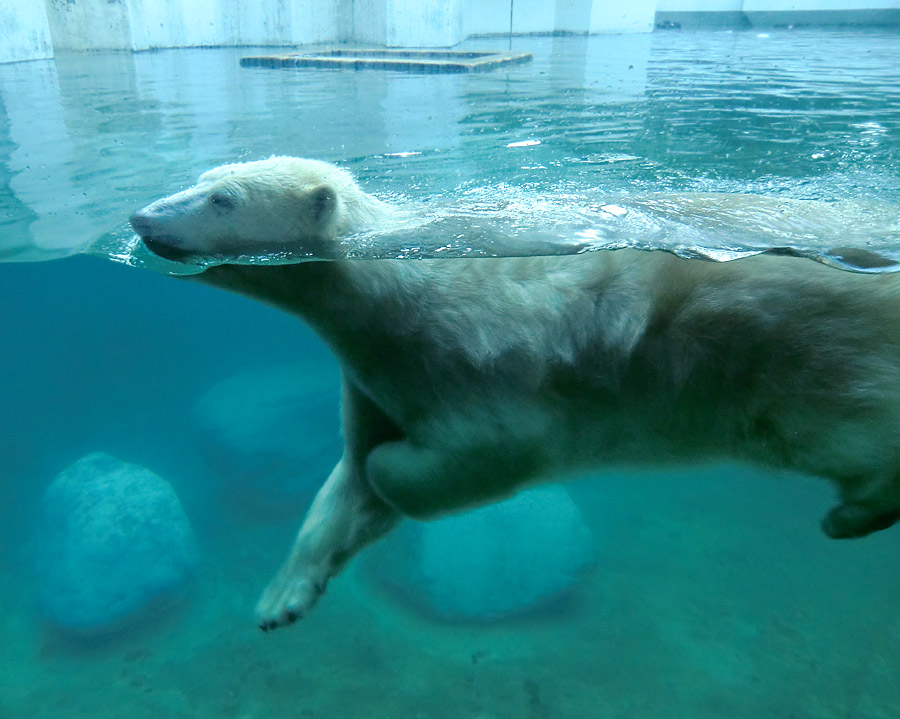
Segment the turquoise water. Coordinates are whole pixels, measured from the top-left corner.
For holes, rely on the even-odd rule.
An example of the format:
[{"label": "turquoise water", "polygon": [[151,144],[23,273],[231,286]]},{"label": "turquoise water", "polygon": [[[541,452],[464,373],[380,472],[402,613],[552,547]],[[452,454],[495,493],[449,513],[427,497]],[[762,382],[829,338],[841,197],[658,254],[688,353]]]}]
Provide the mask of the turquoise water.
[{"label": "turquoise water", "polygon": [[[570,601],[550,611],[489,625],[445,625],[428,620],[385,596],[354,568],[334,583],[313,616],[288,631],[264,635],[252,624],[252,604],[295,532],[295,518],[247,516],[229,505],[196,447],[189,414],[207,388],[237,373],[287,362],[330,363],[326,351],[302,324],[243,299],[78,254],[58,261],[0,264],[0,388],[0,573],[0,665],[0,717],[264,717],[268,716],[477,717],[893,717],[900,716],[897,530],[847,544],[822,538],[816,524],[833,497],[825,484],[729,467],[635,476],[603,475],[569,486],[595,537],[598,569]],[[241,69],[237,59],[256,50],[198,50],[61,56],[55,61],[0,66],[0,252],[10,261],[61,256],[121,226],[133,209],[190,184],[203,169],[228,161],[289,153],[340,162],[355,172],[369,191],[400,200],[430,204],[496,195],[517,197],[664,192],[750,192],[780,199],[897,207],[900,187],[900,37],[885,32],[781,32],[768,33],[659,33],[644,37],[515,38],[512,49],[534,52],[533,63],[476,77]],[[194,527],[203,559],[183,600],[130,631],[87,640],[65,636],[43,621],[35,599],[33,528],[40,494],[61,469],[93,450],[150,467],[173,484]],[[506,47],[506,41],[481,40],[465,47]]]}]

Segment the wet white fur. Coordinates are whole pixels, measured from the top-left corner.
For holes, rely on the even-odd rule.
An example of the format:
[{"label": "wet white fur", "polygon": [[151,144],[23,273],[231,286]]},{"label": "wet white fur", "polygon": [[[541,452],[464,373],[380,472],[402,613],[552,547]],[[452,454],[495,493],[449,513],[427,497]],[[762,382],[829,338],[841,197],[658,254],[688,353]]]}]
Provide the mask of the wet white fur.
[{"label": "wet white fur", "polygon": [[[178,248],[204,257],[232,253],[261,254],[289,249],[299,232],[304,232],[303,243],[309,252],[328,252],[321,240],[346,234],[362,225],[370,226],[390,214],[390,206],[364,193],[334,192],[339,188],[355,187],[355,181],[347,172],[328,163],[311,160],[297,162],[295,158],[272,158],[261,162],[224,165],[205,172],[193,187],[160,200],[142,209],[138,214],[154,221],[154,234],[165,234],[168,242]],[[310,227],[310,219],[318,217],[315,227]],[[276,194],[269,190],[274,187],[280,188]]]},{"label": "wet white fur", "polygon": [[[900,512],[900,290],[897,277],[853,275],[799,259],[760,257],[724,264],[681,260],[667,254],[618,251],[563,257],[455,260],[310,262],[281,266],[217,266],[196,277],[201,281],[253,297],[305,318],[331,346],[343,367],[345,451],[307,515],[289,557],[256,608],[263,628],[285,624],[309,611],[333,575],[363,546],[388,531],[401,516],[428,518],[506,496],[530,482],[576,470],[619,464],[663,464],[727,458],[818,475],[836,483],[842,500],[822,525],[831,536],[859,536],[891,524]],[[290,158],[224,166],[203,175],[197,187],[153,204],[134,217],[135,228],[151,242],[176,243],[180,250],[213,254],[275,244],[320,250],[339,234],[385,223],[391,208],[366,195],[346,173],[326,164]],[[238,199],[227,213],[211,214],[207,199],[222,191]]]}]

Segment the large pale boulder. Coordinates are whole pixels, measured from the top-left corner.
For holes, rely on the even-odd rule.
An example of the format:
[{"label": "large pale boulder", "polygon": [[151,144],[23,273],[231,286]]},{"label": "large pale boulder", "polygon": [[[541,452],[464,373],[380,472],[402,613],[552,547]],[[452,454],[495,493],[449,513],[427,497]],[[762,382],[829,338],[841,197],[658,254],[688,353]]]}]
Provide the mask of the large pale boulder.
[{"label": "large pale boulder", "polygon": [[49,619],[65,629],[87,632],[102,632],[134,619],[155,600],[172,596],[184,585],[196,560],[196,547],[191,529],[174,490],[165,480],[144,467],[126,463],[104,453],[93,453],[82,458],[61,472],[43,494],[37,536],[39,597],[42,608]]},{"label": "large pale boulder", "polygon": [[339,374],[332,362],[324,365],[284,365],[246,372],[216,384],[203,395],[194,408],[194,424],[198,448],[204,456],[223,492],[234,505],[260,516],[296,516],[304,511],[342,453],[339,414]]},{"label": "large pale boulder", "polygon": [[564,488],[556,484],[524,491],[504,502],[428,523],[406,521],[392,534],[370,549],[365,561],[365,571],[395,598],[428,616],[447,621],[491,621],[540,609],[566,596],[576,588],[596,562],[592,534],[584,522],[580,511]]}]

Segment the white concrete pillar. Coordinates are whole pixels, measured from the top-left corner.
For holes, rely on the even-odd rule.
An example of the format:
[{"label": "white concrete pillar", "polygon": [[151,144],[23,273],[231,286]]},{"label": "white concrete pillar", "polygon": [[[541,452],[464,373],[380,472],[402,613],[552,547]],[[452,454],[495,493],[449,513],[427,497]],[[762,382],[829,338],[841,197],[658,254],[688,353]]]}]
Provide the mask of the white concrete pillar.
[{"label": "white concrete pillar", "polygon": [[387,9],[386,4],[387,0],[355,0],[352,4],[352,10],[351,19],[352,29],[349,40],[355,43],[379,46],[386,45],[386,19]]},{"label": "white concrete pillar", "polygon": [[46,13],[55,50],[122,50],[131,49],[131,37],[128,5],[124,2],[111,3],[106,0],[70,0],[66,2],[45,1]]},{"label": "white concrete pillar", "polygon": [[462,0],[386,0],[386,37],[385,44],[389,47],[450,47],[462,41]]},{"label": "white concrete pillar", "polygon": [[0,63],[24,60],[45,59],[53,56],[53,50],[46,12],[42,2],[31,0],[3,0],[0,5]]}]

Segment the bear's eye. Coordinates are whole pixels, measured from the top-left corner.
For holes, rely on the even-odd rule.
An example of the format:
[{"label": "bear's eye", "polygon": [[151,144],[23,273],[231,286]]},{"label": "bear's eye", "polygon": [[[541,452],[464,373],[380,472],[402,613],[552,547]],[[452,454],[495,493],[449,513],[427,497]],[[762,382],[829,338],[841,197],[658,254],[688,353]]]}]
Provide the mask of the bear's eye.
[{"label": "bear's eye", "polygon": [[216,193],[211,195],[208,199],[209,204],[218,210],[223,211],[229,210],[233,208],[234,204],[233,200],[224,194]]}]

